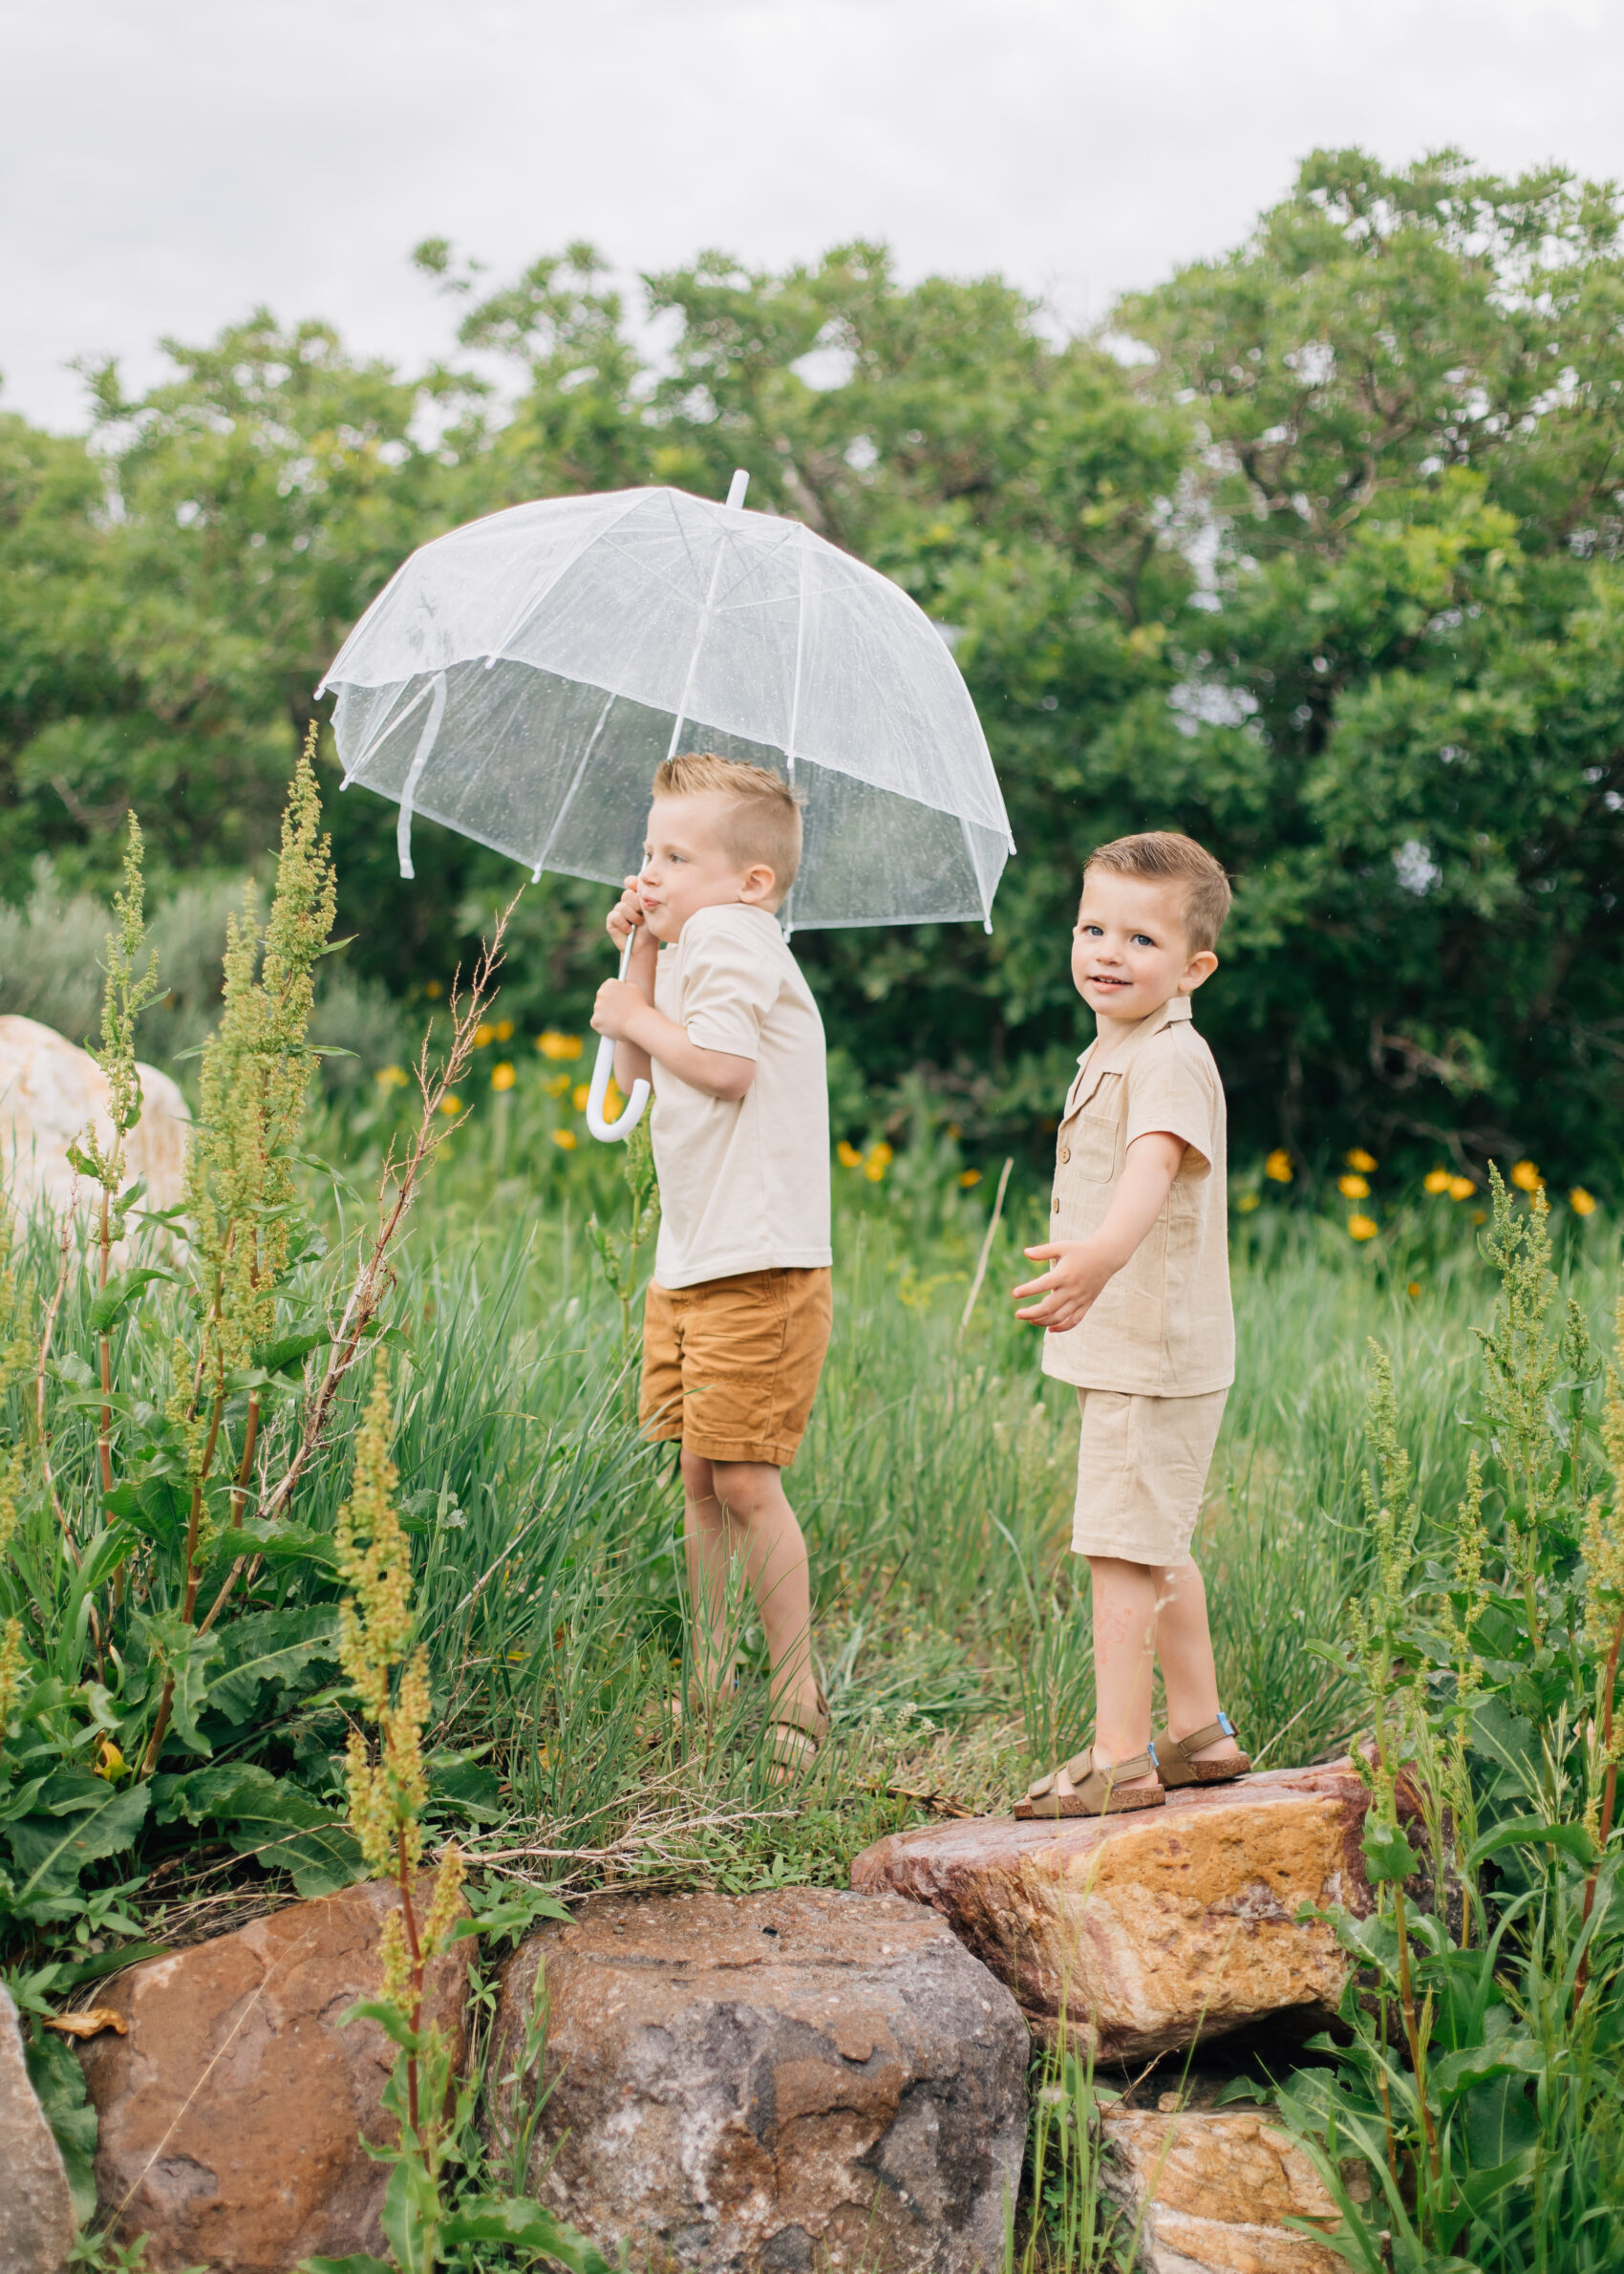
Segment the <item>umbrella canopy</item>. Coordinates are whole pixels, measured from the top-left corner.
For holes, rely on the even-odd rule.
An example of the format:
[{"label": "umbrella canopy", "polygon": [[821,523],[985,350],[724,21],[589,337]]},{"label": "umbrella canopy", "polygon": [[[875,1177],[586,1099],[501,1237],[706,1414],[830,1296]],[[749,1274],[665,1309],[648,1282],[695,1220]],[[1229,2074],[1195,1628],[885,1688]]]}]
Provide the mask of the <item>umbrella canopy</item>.
[{"label": "umbrella canopy", "polygon": [[399,844],[406,875],[413,808],[523,863],[616,885],[640,864],[652,772],[675,751],[711,750],[783,772],[804,798],[803,865],[780,918],[795,928],[989,917],[994,890],[1013,842],[985,740],[962,676],[937,629],[900,587],[794,522],[713,503],[667,487],[525,504],[457,529],[413,553],[354,628],[322,684],[336,690],[334,727],[346,776],[400,803]]}]

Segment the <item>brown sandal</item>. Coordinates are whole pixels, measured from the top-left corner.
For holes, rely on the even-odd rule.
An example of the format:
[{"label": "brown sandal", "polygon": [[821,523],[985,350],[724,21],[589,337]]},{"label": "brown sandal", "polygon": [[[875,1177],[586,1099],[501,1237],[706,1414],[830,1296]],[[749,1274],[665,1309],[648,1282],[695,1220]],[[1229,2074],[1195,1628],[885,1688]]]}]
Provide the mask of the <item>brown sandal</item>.
[{"label": "brown sandal", "polygon": [[782,1785],[811,1770],[830,1733],[830,1716],[826,1699],[820,1684],[816,1690],[816,1707],[811,1710],[794,1706],[780,1708],[766,1725],[766,1736],[770,1744],[773,1768],[773,1782]]},{"label": "brown sandal", "polygon": [[1237,1732],[1228,1714],[1221,1709],[1213,1722],[1181,1739],[1173,1739],[1168,1731],[1158,1733],[1151,1745],[1161,1782],[1167,1789],[1212,1785],[1238,1779],[1251,1771],[1251,1759],[1239,1749],[1234,1760],[1203,1761],[1192,1757],[1225,1736],[1234,1740]]},{"label": "brown sandal", "polygon": [[1160,1785],[1137,1790],[1122,1790],[1130,1780],[1157,1771],[1154,1745],[1143,1753],[1108,1766],[1094,1767],[1091,1748],[1085,1748],[1033,1784],[1012,1813],[1019,1819],[1085,1817],[1136,1812],[1164,1805],[1165,1796]]}]

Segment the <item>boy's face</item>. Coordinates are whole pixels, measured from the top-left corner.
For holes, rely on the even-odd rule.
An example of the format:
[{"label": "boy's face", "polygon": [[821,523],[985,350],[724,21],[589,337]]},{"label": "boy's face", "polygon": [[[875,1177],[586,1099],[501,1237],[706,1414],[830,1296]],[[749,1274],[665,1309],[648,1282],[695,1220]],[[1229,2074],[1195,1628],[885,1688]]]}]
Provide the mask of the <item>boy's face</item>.
[{"label": "boy's face", "polygon": [[1186,932],[1182,894],[1176,886],[1102,869],[1087,873],[1073,941],[1072,969],[1076,988],[1100,1019],[1133,1022],[1148,1016],[1176,995],[1190,995],[1218,966],[1213,951],[1191,951]]},{"label": "boy's face", "polygon": [[636,890],[649,933],[661,942],[675,942],[689,917],[699,909],[716,905],[767,905],[776,884],[772,869],[762,862],[740,867],[725,847],[724,826],[730,801],[724,793],[709,792],[685,798],[655,798],[652,805]]}]

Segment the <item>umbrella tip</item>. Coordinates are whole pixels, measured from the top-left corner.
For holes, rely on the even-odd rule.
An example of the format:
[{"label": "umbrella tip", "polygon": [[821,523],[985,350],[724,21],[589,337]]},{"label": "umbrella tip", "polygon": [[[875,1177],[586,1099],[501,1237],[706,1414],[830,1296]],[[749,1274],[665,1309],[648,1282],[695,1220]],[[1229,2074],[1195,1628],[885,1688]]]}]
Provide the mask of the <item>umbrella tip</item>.
[{"label": "umbrella tip", "polygon": [[750,479],[748,471],[744,469],[736,469],[733,475],[726,500],[728,507],[742,510]]}]

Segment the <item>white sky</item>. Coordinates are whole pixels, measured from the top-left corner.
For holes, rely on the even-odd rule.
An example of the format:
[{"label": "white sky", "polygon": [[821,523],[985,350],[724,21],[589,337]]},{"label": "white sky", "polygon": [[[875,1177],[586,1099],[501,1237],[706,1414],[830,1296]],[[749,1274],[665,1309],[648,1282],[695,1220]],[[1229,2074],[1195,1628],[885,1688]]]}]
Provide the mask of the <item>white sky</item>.
[{"label": "white sky", "polygon": [[416,363],[448,349],[454,311],[407,268],[407,251],[423,235],[447,235],[503,277],[536,253],[586,235],[625,271],[677,264],[706,246],[777,265],[860,234],[889,239],[906,273],[1004,271],[1079,318],[1184,260],[1229,247],[1314,144],[1358,142],[1398,162],[1448,141],[1502,171],[1555,158],[1593,176],[1624,172],[1624,10],[1607,0],[0,0],[0,404],[59,427],[80,424],[82,392],[68,358],[114,352],[135,382],[160,375],[159,335],[201,339],[262,301],[283,317],[325,315],[359,349]]}]

